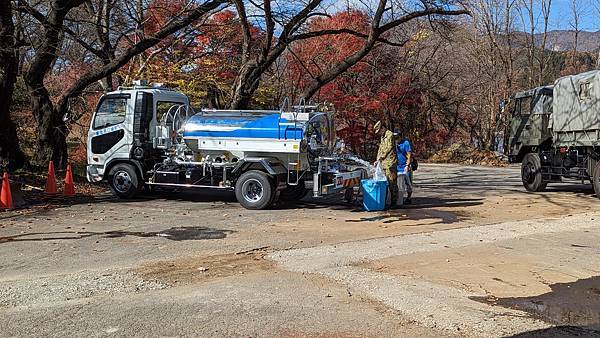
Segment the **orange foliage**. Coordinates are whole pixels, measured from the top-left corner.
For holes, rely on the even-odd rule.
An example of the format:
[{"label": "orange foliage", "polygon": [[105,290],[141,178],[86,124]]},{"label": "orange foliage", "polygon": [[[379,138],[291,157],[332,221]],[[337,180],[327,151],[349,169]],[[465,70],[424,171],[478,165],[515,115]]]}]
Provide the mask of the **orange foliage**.
[{"label": "orange foliage", "polygon": [[[377,53],[370,54],[333,81],[321,88],[314,100],[320,102],[325,101],[333,104],[336,110],[336,124],[338,128],[338,136],[343,139],[352,151],[368,158],[372,155],[378,141],[370,128],[374,122],[381,119],[392,124],[396,127],[404,126],[412,111],[421,105],[421,93],[413,84],[413,79],[398,70],[398,63],[401,58],[397,50],[389,50],[377,49]],[[324,70],[347,58],[360,49],[365,43],[364,38],[350,34],[339,34],[322,36],[302,41],[294,45],[287,57],[289,75],[301,90]],[[369,19],[366,13],[360,11],[341,12],[329,18],[314,19],[309,26],[311,31],[346,28],[363,33],[367,32]]]}]

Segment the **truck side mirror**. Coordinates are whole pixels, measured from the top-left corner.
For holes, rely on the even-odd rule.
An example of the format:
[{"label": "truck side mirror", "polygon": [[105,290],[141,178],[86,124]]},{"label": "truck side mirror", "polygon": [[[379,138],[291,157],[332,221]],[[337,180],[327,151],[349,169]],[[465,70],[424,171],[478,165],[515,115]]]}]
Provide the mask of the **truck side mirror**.
[{"label": "truck side mirror", "polygon": [[504,99],[502,99],[499,104],[499,110],[501,113],[505,113],[504,112],[508,104],[508,100]]}]

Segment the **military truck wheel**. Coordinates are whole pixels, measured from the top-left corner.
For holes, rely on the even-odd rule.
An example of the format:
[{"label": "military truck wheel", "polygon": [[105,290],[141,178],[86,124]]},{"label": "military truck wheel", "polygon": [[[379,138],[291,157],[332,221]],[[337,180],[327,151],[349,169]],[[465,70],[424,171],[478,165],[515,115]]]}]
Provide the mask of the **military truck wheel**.
[{"label": "military truck wheel", "polygon": [[273,201],[273,197],[276,192],[270,179],[266,173],[256,170],[251,170],[241,175],[237,181],[235,187],[235,194],[238,201],[244,208],[253,210],[264,209],[271,205]]},{"label": "military truck wheel", "polygon": [[113,193],[120,198],[125,199],[133,198],[139,191],[141,187],[136,170],[132,165],[126,164],[117,164],[109,170],[108,181],[109,185]]},{"label": "military truck wheel", "polygon": [[600,198],[600,161],[598,161],[595,166],[593,174],[593,184],[594,190],[598,198]]},{"label": "military truck wheel", "polygon": [[529,191],[533,192],[537,192],[544,191],[548,183],[542,180],[541,163],[539,155],[535,153],[529,153],[524,156],[522,163],[521,171],[522,177],[523,186]]}]

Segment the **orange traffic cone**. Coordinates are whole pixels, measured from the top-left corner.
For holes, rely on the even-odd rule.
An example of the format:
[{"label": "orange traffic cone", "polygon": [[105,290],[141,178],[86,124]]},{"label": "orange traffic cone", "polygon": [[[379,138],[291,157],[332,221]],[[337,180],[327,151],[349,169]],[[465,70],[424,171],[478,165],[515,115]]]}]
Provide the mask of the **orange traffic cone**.
[{"label": "orange traffic cone", "polygon": [[45,188],[45,192],[49,194],[56,194],[57,192],[57,187],[55,173],[53,160],[49,162],[48,171],[48,175],[46,184]]},{"label": "orange traffic cone", "polygon": [[11,190],[9,181],[8,174],[9,173],[5,172],[3,177],[1,190],[0,193],[0,208],[3,209],[13,209],[14,207],[13,203]]},{"label": "orange traffic cone", "polygon": [[75,195],[74,185],[71,166],[69,162],[67,165],[65,181],[64,190],[63,192],[64,196],[68,196],[70,197]]}]

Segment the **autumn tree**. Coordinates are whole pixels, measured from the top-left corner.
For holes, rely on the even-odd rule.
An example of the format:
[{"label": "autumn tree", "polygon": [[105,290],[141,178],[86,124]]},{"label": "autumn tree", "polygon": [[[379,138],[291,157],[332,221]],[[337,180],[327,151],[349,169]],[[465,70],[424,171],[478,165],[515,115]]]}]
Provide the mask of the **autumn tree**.
[{"label": "autumn tree", "polygon": [[[103,38],[111,38],[112,33],[107,36],[103,29],[111,29],[104,26],[108,23],[112,25],[117,21],[103,19],[111,8],[117,8],[116,3],[126,6],[127,2],[117,2],[113,0],[105,0],[110,7],[103,6],[101,20],[93,24],[100,30],[97,36],[86,40],[84,35],[73,34],[73,24],[84,24],[68,16],[74,9],[82,5],[84,1],[52,0],[48,6],[51,10],[46,11],[25,4],[19,9],[36,19],[42,27],[38,45],[31,50],[34,56],[24,77],[31,98],[32,110],[38,125],[38,136],[35,162],[39,164],[52,160],[59,165],[65,165],[67,158],[66,138],[67,130],[63,117],[68,114],[70,99],[78,96],[91,84],[107,78],[129,62],[133,57],[158,44],[164,39],[219,9],[225,4],[226,0],[210,0],[199,3],[191,2],[182,7],[180,11],[166,22],[152,34],[140,39],[121,44],[120,37],[129,37],[128,32],[119,32],[115,41],[109,45]],[[94,66],[85,71],[72,83],[67,85],[56,99],[52,100],[46,86],[45,80],[50,73],[61,52],[65,38],[65,34],[91,53],[83,59]],[[109,50],[113,51],[118,48],[119,53],[104,53]],[[101,60],[100,64],[96,63],[96,56]]]},{"label": "autumn tree", "polygon": [[[287,6],[270,0],[265,0],[260,4],[250,1],[234,0],[238,17],[241,22],[242,48],[242,55],[240,69],[231,90],[231,101],[230,108],[235,109],[246,108],[259,85],[261,78],[283,53],[291,42],[308,37],[300,33],[303,26],[310,17],[317,14],[316,10],[323,0],[311,0],[306,3],[294,2]],[[253,37],[251,31],[251,18],[248,14],[248,5],[253,11],[262,12],[262,19],[264,23],[264,34],[259,41]],[[277,26],[281,30],[276,38],[275,34]],[[278,4],[274,7],[280,11],[273,11],[273,4]]]},{"label": "autumn tree", "polygon": [[[458,128],[460,119],[458,111],[465,94],[457,84],[457,80],[462,74],[460,54],[465,50],[456,51],[454,55],[450,49],[461,41],[449,41],[441,31],[451,28],[455,25],[436,24],[423,20],[416,20],[400,28],[392,30],[386,35],[387,42],[379,46],[376,53],[369,53],[360,61],[320,89],[315,96],[315,101],[332,103],[336,111],[336,124],[339,128],[338,134],[352,151],[368,159],[377,148],[377,140],[372,131],[373,122],[385,119],[392,127],[402,129],[419,147],[421,154],[444,144],[449,134]],[[287,87],[297,89],[291,93],[294,103],[321,73],[360,50],[364,38],[353,35],[319,36],[293,44],[286,56],[287,79],[293,84]],[[365,32],[369,30],[370,19],[367,13],[355,10],[337,13],[329,18],[318,18],[311,21],[309,29],[314,30],[336,29],[347,27],[358,32]],[[392,41],[402,41],[402,47]]]},{"label": "autumn tree", "polygon": [[[361,46],[358,50],[334,65],[315,78],[312,83],[304,90],[303,97],[310,98],[323,86],[328,83],[360,61],[381,43],[387,43],[384,35],[388,32],[419,18],[427,18],[432,21],[445,17],[455,16],[469,14],[469,10],[458,8],[454,8],[455,3],[451,1],[422,1],[415,4],[409,3],[399,5],[385,0],[380,0],[375,10],[369,26],[367,34]],[[394,45],[401,46],[411,40],[405,40],[403,41],[395,42]]]},{"label": "autumn tree", "polygon": [[[415,19],[422,17],[428,17],[433,20],[442,16],[451,16],[467,14],[467,10],[454,7],[455,1],[440,1],[424,0],[417,3],[398,3],[385,0],[378,1],[375,8],[370,8],[374,14],[370,18],[369,29],[365,32],[357,32],[348,28],[344,28],[329,30],[305,30],[311,18],[328,14],[323,1],[319,0],[311,0],[305,3],[299,2],[291,6],[273,6],[274,1],[266,0],[261,4],[250,1],[235,0],[235,5],[242,24],[243,44],[242,67],[232,90],[232,108],[239,108],[247,106],[250,99],[260,83],[262,76],[288,48],[291,44],[295,42],[320,36],[346,34],[362,37],[361,48],[354,53],[317,76],[311,85],[306,87],[303,96],[309,99],[324,85],[328,83],[365,57],[377,44],[385,42],[384,34],[390,30]],[[252,18],[260,16],[265,28],[264,38],[259,42],[252,38],[249,32],[250,18],[247,13],[247,6],[252,6],[253,12]],[[285,10],[276,12],[272,8],[282,8]],[[280,33],[275,37],[276,27]],[[292,12],[289,8],[298,9]],[[254,49],[258,53],[251,53]]]},{"label": "autumn tree", "polygon": [[66,163],[66,128],[61,114],[55,109],[49,93],[44,82],[45,77],[49,74],[57,58],[62,40],[62,33],[66,16],[74,8],[82,4],[83,0],[70,1],[64,0],[53,0],[48,5],[49,10],[45,14],[35,15],[41,25],[41,36],[37,37],[40,44],[33,50],[35,54],[24,77],[30,98],[32,112],[37,122],[38,134],[36,157],[35,161],[42,164],[48,160],[53,160],[58,163],[62,164]]},{"label": "autumn tree", "polygon": [[[394,70],[393,63],[382,67],[383,59],[394,62],[386,52],[370,55],[323,88],[317,101],[331,103],[336,110],[336,124],[338,128],[338,135],[346,141],[346,145],[354,152],[358,154],[366,154],[372,145],[365,141],[372,132],[368,126],[381,117],[381,101],[384,89],[383,73],[389,73]],[[319,75],[321,71],[346,58],[357,51],[363,40],[361,36],[345,34],[318,36],[294,43],[285,54],[285,76],[291,84],[288,88],[288,98],[295,104],[301,99],[302,91]],[[364,34],[368,30],[369,18],[367,12],[355,10],[338,12],[330,17],[322,17],[314,18],[308,25],[308,31],[318,31],[347,29]]]},{"label": "autumn tree", "polygon": [[[241,25],[235,11],[227,9],[215,14],[202,23],[201,27],[191,29],[188,35],[167,40],[145,53],[146,57],[143,62],[139,64],[131,62],[128,66],[134,77],[147,79],[156,82],[160,82],[176,88],[187,94],[193,103],[211,108],[222,108],[228,105],[231,100],[231,89],[240,68],[242,55],[242,37],[240,33]],[[260,105],[267,104],[259,92],[251,98],[253,104]],[[253,39],[260,39],[261,30],[252,24],[250,28]]]}]

